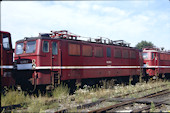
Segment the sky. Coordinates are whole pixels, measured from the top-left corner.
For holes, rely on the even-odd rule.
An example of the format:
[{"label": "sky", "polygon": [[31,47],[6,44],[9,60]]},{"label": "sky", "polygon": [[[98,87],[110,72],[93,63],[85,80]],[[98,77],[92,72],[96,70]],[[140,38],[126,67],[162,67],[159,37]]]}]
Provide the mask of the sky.
[{"label": "sky", "polygon": [[170,0],[120,0],[102,1],[97,1],[1,1],[1,30],[10,32],[12,36],[13,45],[13,49],[16,41],[24,38],[25,37],[38,36],[39,33],[48,33],[52,30],[56,31],[63,30],[67,30],[80,36],[96,38],[100,37],[104,37],[108,38],[112,40],[124,40],[129,43],[131,43],[131,47],[134,47],[135,45],[143,40],[145,41],[152,42],[155,46],[159,47],[163,47],[167,50],[170,50]]}]

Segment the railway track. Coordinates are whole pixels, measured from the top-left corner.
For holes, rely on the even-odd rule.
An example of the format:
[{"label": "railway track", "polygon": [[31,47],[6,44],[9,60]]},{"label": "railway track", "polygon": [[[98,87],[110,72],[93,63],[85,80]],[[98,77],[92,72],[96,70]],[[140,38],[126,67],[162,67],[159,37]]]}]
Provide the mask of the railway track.
[{"label": "railway track", "polygon": [[[139,113],[143,111],[148,112],[149,112],[149,111],[151,107],[151,105],[148,105],[148,106],[140,108],[141,109],[136,109],[131,111],[131,113],[134,113],[139,112]],[[161,102],[156,104],[153,106],[158,107],[162,105],[162,103]]]},{"label": "railway track", "polygon": [[[137,101],[141,100],[145,98],[149,98],[158,96],[168,94],[170,93],[169,89],[164,89],[166,90],[157,91],[159,92],[154,93],[141,97],[132,99],[125,101],[122,102],[117,104],[105,107],[98,109],[94,109],[96,110],[89,111],[89,113],[93,113],[104,112],[115,112],[115,109],[119,107],[125,106],[126,105],[135,103]],[[145,109],[149,109],[149,107],[145,107],[145,108],[138,110],[140,109],[132,111],[133,112],[137,111],[141,111]],[[156,106],[163,104],[161,103],[157,103]]]},{"label": "railway track", "polygon": [[[94,102],[83,104],[73,108],[68,108],[57,111],[54,113],[61,113],[68,112],[72,109],[78,109],[76,110],[85,109],[91,107],[92,107],[99,104],[103,102],[111,101],[112,100],[110,99],[100,99]],[[164,87],[168,85],[161,85],[159,86],[150,88],[138,91],[131,93],[120,95],[113,98],[115,99],[111,98],[113,99],[112,102],[114,100],[115,102],[116,99],[120,99],[120,97],[124,97],[135,93],[141,93],[141,92],[149,90],[160,87]]]},{"label": "railway track", "polygon": [[2,106],[1,109],[1,111],[10,111],[10,110],[23,107],[26,103],[22,104],[18,104],[6,106]]}]

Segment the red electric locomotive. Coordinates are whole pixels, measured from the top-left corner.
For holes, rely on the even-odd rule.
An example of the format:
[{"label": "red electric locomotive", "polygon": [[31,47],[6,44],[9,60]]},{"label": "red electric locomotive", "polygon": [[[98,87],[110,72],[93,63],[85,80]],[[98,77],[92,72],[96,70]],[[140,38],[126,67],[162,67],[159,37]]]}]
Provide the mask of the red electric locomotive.
[{"label": "red electric locomotive", "polygon": [[12,79],[13,63],[13,52],[11,40],[11,36],[9,32],[0,31],[0,58],[1,58],[0,62],[1,66],[0,65],[1,71],[1,85],[2,87],[7,86],[11,86],[15,84],[15,82],[13,78]]},{"label": "red electric locomotive", "polygon": [[140,52],[136,49],[128,46],[130,45],[121,40],[116,41],[97,39],[93,42],[91,38],[88,41],[78,40],[79,36],[72,34],[65,30],[61,31],[55,31],[51,33],[44,34],[40,34],[40,36],[36,37],[24,38],[24,40],[20,40],[16,42],[15,53],[15,62],[17,70],[16,79],[16,83],[24,87],[29,87],[26,85],[30,84],[33,87],[43,85],[45,86],[50,85],[54,86],[58,84],[62,81],[64,81],[71,85],[73,85],[77,82],[87,83],[88,84],[96,82],[100,78],[111,78],[115,77],[121,80],[129,78],[129,77],[136,78],[140,75],[141,63],[142,61],[139,56]]},{"label": "red electric locomotive", "polygon": [[146,69],[146,74],[150,76],[154,76],[152,77],[157,78],[158,76],[160,77],[164,77],[166,74],[167,78],[169,73],[170,75],[170,52],[162,51],[161,51],[157,48],[146,48],[144,49],[143,50],[144,67],[145,71]]}]

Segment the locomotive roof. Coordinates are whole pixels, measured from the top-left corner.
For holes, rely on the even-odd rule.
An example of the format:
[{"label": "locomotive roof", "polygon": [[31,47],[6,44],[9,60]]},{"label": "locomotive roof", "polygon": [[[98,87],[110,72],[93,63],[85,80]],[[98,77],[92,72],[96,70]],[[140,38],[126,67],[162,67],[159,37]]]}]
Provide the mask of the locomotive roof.
[{"label": "locomotive roof", "polygon": [[80,40],[76,39],[78,40],[72,39],[68,39],[58,38],[44,37],[24,37],[26,38],[16,41],[16,43],[25,41],[26,39],[27,41],[41,39],[54,40],[65,40],[76,41],[89,43],[98,44],[108,45],[112,45],[122,47],[130,48],[137,49],[135,47],[125,46],[118,45],[114,44],[107,44],[103,43],[91,42],[93,41],[89,42],[91,41]]},{"label": "locomotive roof", "polygon": [[143,52],[152,52],[161,53],[170,54],[170,52],[166,51],[162,51],[154,50],[143,50]]},{"label": "locomotive roof", "polygon": [[0,33],[6,33],[11,34],[9,32],[5,31],[0,31]]},{"label": "locomotive roof", "polygon": [[17,41],[17,42],[21,42],[26,40],[30,40],[41,39],[52,39],[49,37],[25,37],[25,38]]}]

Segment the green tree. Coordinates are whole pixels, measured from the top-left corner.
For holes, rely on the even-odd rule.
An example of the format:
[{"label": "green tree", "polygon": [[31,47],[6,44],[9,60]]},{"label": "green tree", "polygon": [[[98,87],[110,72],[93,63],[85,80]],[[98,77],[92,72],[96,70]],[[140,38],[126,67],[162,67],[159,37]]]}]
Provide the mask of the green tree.
[{"label": "green tree", "polygon": [[141,49],[147,47],[155,47],[153,43],[152,42],[143,41],[139,42],[135,47],[138,49]]}]

